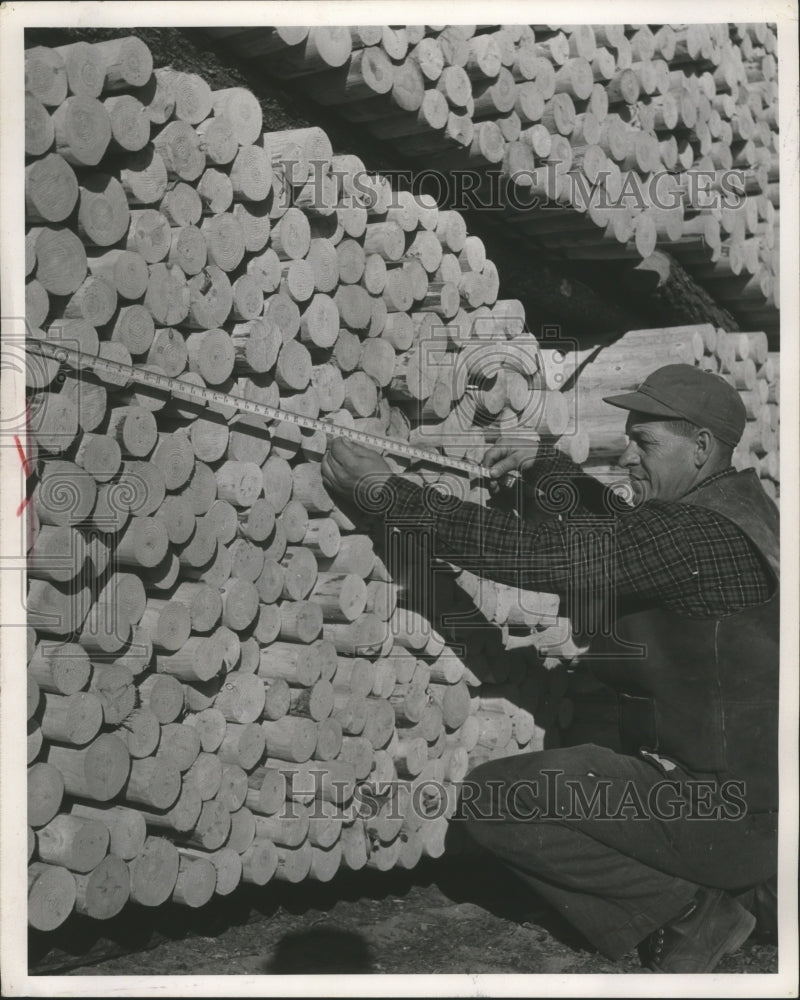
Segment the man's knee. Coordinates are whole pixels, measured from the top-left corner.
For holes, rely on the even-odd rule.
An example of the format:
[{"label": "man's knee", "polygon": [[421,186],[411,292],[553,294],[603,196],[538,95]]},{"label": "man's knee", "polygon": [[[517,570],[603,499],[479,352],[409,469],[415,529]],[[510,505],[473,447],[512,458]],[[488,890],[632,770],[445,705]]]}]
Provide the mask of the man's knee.
[{"label": "man's knee", "polygon": [[534,766],[526,767],[522,773],[515,765],[519,762],[512,757],[483,763],[468,774],[460,789],[458,816],[465,824],[466,832],[477,842],[490,850],[498,835],[502,836],[501,827],[517,823],[532,823],[546,816],[547,776]]},{"label": "man's knee", "polygon": [[460,794],[459,815],[465,821],[470,832],[477,830],[479,837],[487,824],[517,822],[531,823],[539,821],[564,819],[573,812],[575,782],[587,775],[595,778],[589,767],[599,749],[590,745],[567,749],[547,750],[489,761],[473,769],[464,781]]}]

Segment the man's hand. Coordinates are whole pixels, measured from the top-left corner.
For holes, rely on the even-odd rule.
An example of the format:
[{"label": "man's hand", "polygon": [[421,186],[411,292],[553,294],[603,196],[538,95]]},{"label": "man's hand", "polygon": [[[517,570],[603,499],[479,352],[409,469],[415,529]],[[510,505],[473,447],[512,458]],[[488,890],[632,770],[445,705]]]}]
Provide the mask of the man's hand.
[{"label": "man's hand", "polygon": [[528,441],[522,445],[510,442],[496,444],[489,448],[484,456],[483,463],[489,470],[492,480],[500,481],[517,471],[524,480],[526,473],[532,468],[537,456],[538,444]]},{"label": "man's hand", "polygon": [[378,474],[390,475],[392,470],[389,465],[378,452],[353,442],[338,438],[332,438],[320,465],[324,483],[329,490],[353,500],[357,484],[364,476]]}]

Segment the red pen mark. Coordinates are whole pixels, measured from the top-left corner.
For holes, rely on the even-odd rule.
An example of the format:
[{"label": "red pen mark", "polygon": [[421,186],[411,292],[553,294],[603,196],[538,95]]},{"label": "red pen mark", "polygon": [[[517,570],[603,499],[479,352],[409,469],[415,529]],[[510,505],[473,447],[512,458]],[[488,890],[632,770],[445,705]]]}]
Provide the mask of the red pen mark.
[{"label": "red pen mark", "polygon": [[[30,474],[28,462],[23,446],[18,435],[14,435],[14,439],[20,458],[24,473],[27,479]],[[27,494],[17,508],[17,517],[21,516],[31,498],[31,494]]]},{"label": "red pen mark", "polygon": [[26,456],[22,444],[18,435],[14,435],[14,440],[27,478],[29,474]]},{"label": "red pen mark", "polygon": [[[33,494],[33,489],[31,479],[34,469],[33,465],[29,461],[19,436],[15,435],[14,440],[26,479],[27,490],[26,495],[17,508],[16,514],[19,518],[28,506]],[[35,526],[34,511],[32,505],[29,509],[29,536],[32,550]],[[26,401],[26,442],[29,452],[31,451],[30,434],[30,410],[29,405]]]}]

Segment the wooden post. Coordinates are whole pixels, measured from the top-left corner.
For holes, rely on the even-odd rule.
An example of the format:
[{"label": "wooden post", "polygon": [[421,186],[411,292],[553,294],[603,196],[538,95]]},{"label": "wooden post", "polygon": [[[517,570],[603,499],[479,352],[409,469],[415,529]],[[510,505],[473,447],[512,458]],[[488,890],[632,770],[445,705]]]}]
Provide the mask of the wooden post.
[{"label": "wooden post", "polygon": [[101,734],[84,749],[77,750],[52,745],[47,751],[47,761],[60,771],[64,779],[64,788],[71,794],[83,796],[96,801],[107,801],[119,793],[127,778],[130,768],[130,758],[126,748],[119,738],[109,734]]},{"label": "wooden post", "polygon": [[44,692],[43,697],[44,704],[41,719],[42,734],[48,739],[76,746],[83,746],[92,741],[99,732],[103,722],[103,707],[99,698],[89,692],[78,692],[65,696]]},{"label": "wooden post", "polygon": [[109,846],[109,832],[107,827],[99,820],[62,813],[37,831],[37,852],[42,861],[62,866],[76,872],[85,873],[90,871],[98,865],[106,854]]}]

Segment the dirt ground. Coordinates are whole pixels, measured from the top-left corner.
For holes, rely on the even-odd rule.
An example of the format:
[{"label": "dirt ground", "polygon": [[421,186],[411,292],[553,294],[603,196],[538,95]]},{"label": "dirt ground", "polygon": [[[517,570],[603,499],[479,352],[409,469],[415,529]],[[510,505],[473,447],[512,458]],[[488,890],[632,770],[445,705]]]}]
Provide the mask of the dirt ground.
[{"label": "dirt ground", "polygon": [[[387,974],[495,973],[540,974],[643,972],[635,950],[614,964],[591,950],[553,914],[542,910],[500,866],[482,858],[479,864],[454,861],[427,862],[411,873],[345,872],[327,885],[244,887],[197,912],[170,906],[151,911],[132,905],[116,920],[103,923],[79,919],[55,934],[30,938],[31,974],[78,976],[370,973]],[[716,967],[719,973],[777,973],[777,948],[751,941]]]}]

